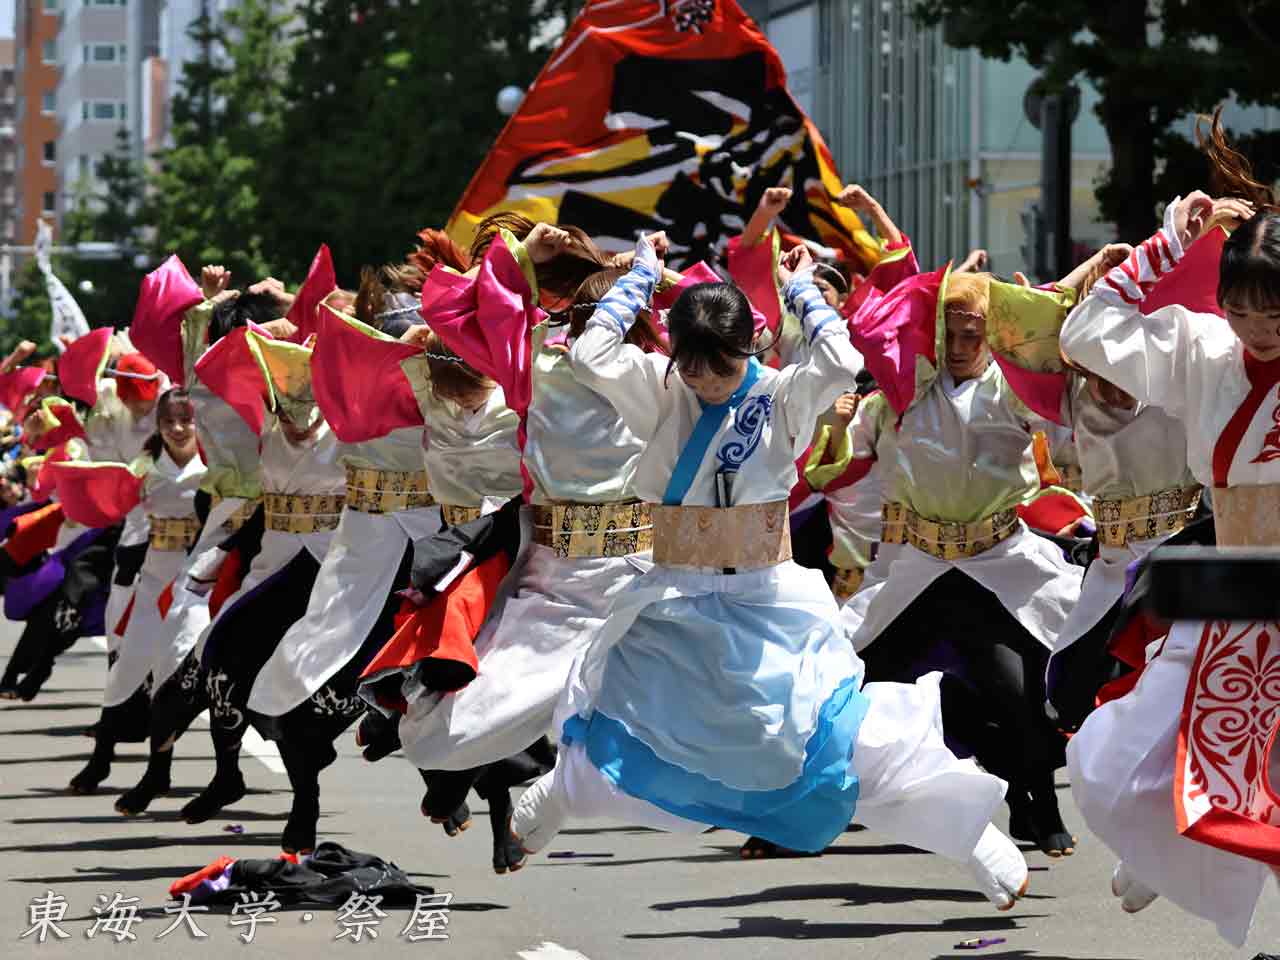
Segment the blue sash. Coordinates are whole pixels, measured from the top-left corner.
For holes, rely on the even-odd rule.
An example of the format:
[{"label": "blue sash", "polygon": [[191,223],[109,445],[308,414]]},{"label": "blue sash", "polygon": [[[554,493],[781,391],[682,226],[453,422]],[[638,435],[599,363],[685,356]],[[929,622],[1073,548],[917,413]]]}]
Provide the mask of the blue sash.
[{"label": "blue sash", "polygon": [[747,371],[739,387],[727,401],[714,405],[702,404],[702,412],[700,417],[679,455],[663,497],[663,504],[669,506],[680,505],[691,487],[700,466],[713,439],[719,431],[728,412],[742,404],[759,377],[761,365],[753,356],[749,361]]}]

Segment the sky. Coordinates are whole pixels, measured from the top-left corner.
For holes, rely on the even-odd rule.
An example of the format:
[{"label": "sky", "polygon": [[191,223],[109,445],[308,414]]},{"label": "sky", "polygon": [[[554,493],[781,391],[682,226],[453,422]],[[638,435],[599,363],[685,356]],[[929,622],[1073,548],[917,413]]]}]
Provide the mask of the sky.
[{"label": "sky", "polygon": [[0,37],[6,37],[13,36],[13,29],[16,4],[16,0],[0,0]]}]

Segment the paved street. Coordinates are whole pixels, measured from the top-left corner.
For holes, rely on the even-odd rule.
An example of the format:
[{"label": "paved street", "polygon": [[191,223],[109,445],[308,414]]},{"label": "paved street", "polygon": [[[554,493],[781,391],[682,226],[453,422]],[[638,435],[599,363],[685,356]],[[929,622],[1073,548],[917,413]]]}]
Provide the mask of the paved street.
[{"label": "paved street", "polygon": [[[1273,885],[1264,898],[1248,949],[1231,950],[1206,926],[1159,902],[1137,918],[1124,916],[1107,891],[1111,859],[1081,828],[1082,852],[1061,864],[1032,853],[1032,894],[1010,914],[999,914],[971,889],[965,869],[936,857],[886,843],[869,832],[847,833],[823,858],[743,863],[735,858],[739,837],[721,831],[690,840],[617,824],[588,824],[566,831],[553,848],[561,857],[538,856],[518,875],[497,878],[489,866],[489,829],[483,802],[473,797],[474,827],[452,841],[417,814],[421,780],[398,755],[375,766],[364,764],[349,737],[340,743],[340,760],[324,774],[321,836],[395,861],[419,882],[453,893],[447,942],[408,943],[399,936],[410,911],[390,910],[376,941],[331,943],[341,931],[331,911],[282,910],[246,949],[284,959],[314,956],[317,949],[401,955],[534,960],[735,957],[983,958],[987,960],[1137,960],[1250,958],[1259,951],[1280,950],[1280,900]],[[143,817],[126,821],[112,810],[113,796],[134,782],[143,769],[143,745],[126,745],[104,790],[91,798],[69,795],[63,788],[89,755],[82,729],[97,717],[105,658],[100,646],[83,640],[60,663],[44,694],[32,704],[0,704],[0,864],[0,957],[55,955],[173,957],[185,949],[242,949],[225,913],[196,917],[209,938],[193,946],[184,929],[157,942],[171,918],[161,915],[170,881],[220,856],[273,857],[288,804],[287,782],[277,762],[246,755],[242,763],[253,793],[223,817],[193,828],[176,819],[177,808],[206,783],[213,767],[209,737],[198,727],[179,743],[173,770],[175,790]],[[140,897],[145,919],[132,928],[138,942],[119,945],[84,940],[97,894]],[[28,926],[27,905],[49,889],[68,899],[65,942],[17,940]],[[975,952],[953,949],[956,942],[973,937],[1005,938],[1007,942]],[[0,623],[0,656],[11,651],[16,629]],[[1067,822],[1082,826],[1064,787]]]}]

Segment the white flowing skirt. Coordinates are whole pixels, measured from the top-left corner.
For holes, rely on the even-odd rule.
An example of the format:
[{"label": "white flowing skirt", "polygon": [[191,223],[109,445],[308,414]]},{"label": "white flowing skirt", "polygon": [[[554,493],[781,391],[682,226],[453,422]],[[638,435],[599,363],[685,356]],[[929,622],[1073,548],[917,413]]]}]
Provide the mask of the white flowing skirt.
[{"label": "white flowing skirt", "polygon": [[1022,524],[1012,536],[977,556],[955,560],[941,560],[907,544],[897,551],[885,577],[858,592],[859,604],[846,604],[846,626],[856,650],[862,650],[876,639],[935,579],[956,568],[996,595],[1006,610],[1044,646],[1051,651],[1080,595],[1083,569],[1068,563],[1057,544],[1034,534]]},{"label": "white flowing skirt", "polygon": [[1175,623],[1160,654],[1149,663],[1132,692],[1095,710],[1068,744],[1067,757],[1074,798],[1089,828],[1126,864],[1135,878],[1186,911],[1214,923],[1223,938],[1237,945],[1244,944],[1260,892],[1270,871],[1264,864],[1180,835],[1176,824],[1174,792],[1182,708],[1204,626],[1198,622]]},{"label": "white flowing skirt", "polygon": [[440,507],[435,506],[378,515],[345,508],[314,585],[305,616],[292,626],[257,677],[248,702],[249,710],[268,716],[282,716],[303,703],[359,651],[386,604],[406,547],[414,541],[435,534],[441,527]]},{"label": "white flowing skirt", "polygon": [[[419,769],[465,770],[503,759],[521,751],[551,730],[553,715],[574,664],[604,628],[616,601],[652,565],[647,552],[630,556],[574,559],[558,557],[551,548],[526,542],[508,578],[515,589],[505,588],[475,640],[479,668],[476,678],[459,692],[412,695],[399,729],[404,755]],[[527,527],[525,510],[522,514],[522,527]]]},{"label": "white flowing skirt", "polygon": [[[141,686],[150,673],[153,679],[153,692],[178,667],[186,653],[177,654],[173,626],[161,617],[158,602],[160,595],[182,569],[187,555],[181,550],[163,551],[149,549],[136,581],[133,593],[133,605],[126,631],[115,646],[116,660],[109,666],[104,694],[104,706],[111,707],[123,703]],[[107,630],[112,631],[115,625],[110,623]]]}]

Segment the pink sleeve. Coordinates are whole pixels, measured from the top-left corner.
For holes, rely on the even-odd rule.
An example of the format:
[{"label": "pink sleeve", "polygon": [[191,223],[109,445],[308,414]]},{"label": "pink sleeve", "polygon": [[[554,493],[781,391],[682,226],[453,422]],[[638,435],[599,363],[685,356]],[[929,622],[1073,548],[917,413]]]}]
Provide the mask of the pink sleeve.
[{"label": "pink sleeve", "polygon": [[328,244],[322,244],[313,259],[307,276],[286,316],[298,329],[292,340],[301,344],[311,334],[317,331],[319,325],[318,316],[321,301],[337,288],[336,276]]},{"label": "pink sleeve", "polygon": [[357,320],[339,316],[324,306],[319,316],[320,327],[311,361],[313,394],[319,407],[338,439],[345,443],[355,443],[384,437],[396,429],[423,425],[423,418],[412,387],[401,366],[403,360],[422,355],[419,347],[388,338]]},{"label": "pink sleeve", "polygon": [[121,464],[65,462],[48,464],[48,469],[53,473],[59,497],[68,519],[92,528],[108,527],[122,521],[129,512],[140,503],[144,479]]},{"label": "pink sleeve", "polygon": [[946,268],[927,274],[917,274],[883,293],[871,284],[863,284],[850,300],[855,306],[849,318],[850,335],[854,345],[863,356],[868,370],[876,380],[895,412],[902,414],[914,399],[916,388],[916,357],[923,357],[933,366],[937,366],[937,305]]},{"label": "pink sleeve", "polygon": [[765,234],[761,241],[753,245],[742,245],[740,236],[730,239],[727,249],[727,269],[733,281],[749,298],[755,311],[762,315],[769,330],[777,332],[781,321],[781,304],[775,277],[773,230]]},{"label": "pink sleeve", "polygon": [[72,439],[81,439],[85,437],[84,428],[73,406],[67,400],[55,399],[46,404],[46,411],[56,419],[56,425],[52,428],[32,439],[31,446],[37,451],[44,451],[63,444]]},{"label": "pink sleeve", "polygon": [[160,266],[143,278],[129,336],[134,346],[168,376],[175,386],[185,386],[185,368],[181,329],[183,313],[204,300],[199,288],[175,253]]},{"label": "pink sleeve", "polygon": [[25,398],[34,391],[44,378],[45,372],[43,368],[38,366],[25,366],[6,374],[0,374],[0,403],[14,413],[16,419],[22,419],[17,416]]},{"label": "pink sleeve", "polygon": [[102,327],[93,330],[72,342],[57,360],[58,377],[63,393],[92,407],[98,402],[98,380],[105,366],[113,331],[111,327]]},{"label": "pink sleeve", "polygon": [[422,318],[450,349],[480,373],[496,380],[503,389],[507,406],[524,418],[531,400],[532,330],[545,316],[534,302],[534,295],[515,256],[502,241],[494,240],[475,275],[465,277],[437,265],[422,288]]},{"label": "pink sleeve", "polygon": [[[260,365],[250,352],[246,337],[249,328],[235,328],[206,351],[195,364],[195,373],[200,382],[234,409],[257,435],[261,436],[265,423],[268,388]],[[256,333],[269,337],[265,330],[256,327]]]},{"label": "pink sleeve", "polygon": [[867,276],[865,282],[870,283],[882,291],[887,292],[899,283],[918,274],[920,270],[908,237],[904,233],[897,244],[886,245],[884,257],[880,260]]}]

